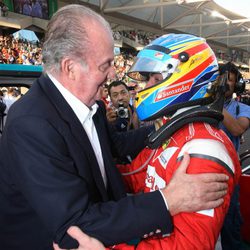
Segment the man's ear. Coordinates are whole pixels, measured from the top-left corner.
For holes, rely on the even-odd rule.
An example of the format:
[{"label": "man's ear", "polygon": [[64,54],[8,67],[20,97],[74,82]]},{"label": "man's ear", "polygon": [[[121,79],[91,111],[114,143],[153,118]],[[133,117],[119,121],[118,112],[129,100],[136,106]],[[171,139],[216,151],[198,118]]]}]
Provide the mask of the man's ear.
[{"label": "man's ear", "polygon": [[74,61],[72,59],[68,58],[64,58],[61,63],[61,69],[63,73],[64,74],[68,76],[71,80],[75,80],[75,73],[76,67],[75,67],[76,65]]}]

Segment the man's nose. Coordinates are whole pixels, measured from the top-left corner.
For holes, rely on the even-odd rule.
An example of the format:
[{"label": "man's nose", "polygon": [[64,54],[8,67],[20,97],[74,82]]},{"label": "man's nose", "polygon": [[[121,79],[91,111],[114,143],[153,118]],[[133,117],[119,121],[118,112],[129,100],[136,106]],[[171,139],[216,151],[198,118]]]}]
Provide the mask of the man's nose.
[{"label": "man's nose", "polygon": [[118,97],[118,101],[123,101],[124,98],[123,94],[119,93]]},{"label": "man's nose", "polygon": [[156,84],[156,82],[154,78],[152,77],[151,76],[145,86],[145,88],[151,87],[152,86]]}]

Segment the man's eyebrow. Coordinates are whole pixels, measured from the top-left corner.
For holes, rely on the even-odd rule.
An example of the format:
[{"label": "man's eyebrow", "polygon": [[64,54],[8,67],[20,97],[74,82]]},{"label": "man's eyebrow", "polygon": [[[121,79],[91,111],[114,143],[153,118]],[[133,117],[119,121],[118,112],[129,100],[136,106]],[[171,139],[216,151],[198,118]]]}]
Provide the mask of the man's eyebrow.
[{"label": "man's eyebrow", "polygon": [[112,92],[112,94],[115,93],[120,93],[126,91],[126,89],[121,89],[120,91],[116,91]]}]

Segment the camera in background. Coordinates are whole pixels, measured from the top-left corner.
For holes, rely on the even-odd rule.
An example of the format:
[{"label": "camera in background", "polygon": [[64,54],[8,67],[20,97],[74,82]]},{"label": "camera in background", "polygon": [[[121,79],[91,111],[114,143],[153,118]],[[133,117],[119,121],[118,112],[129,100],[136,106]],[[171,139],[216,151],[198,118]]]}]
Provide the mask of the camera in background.
[{"label": "camera in background", "polygon": [[123,103],[119,103],[119,105],[116,111],[117,112],[117,116],[120,118],[127,118],[129,117],[129,113],[128,109],[124,107]]},{"label": "camera in background", "polygon": [[238,96],[238,100],[243,103],[250,106],[250,79],[245,79],[246,87],[244,92],[239,95]]}]

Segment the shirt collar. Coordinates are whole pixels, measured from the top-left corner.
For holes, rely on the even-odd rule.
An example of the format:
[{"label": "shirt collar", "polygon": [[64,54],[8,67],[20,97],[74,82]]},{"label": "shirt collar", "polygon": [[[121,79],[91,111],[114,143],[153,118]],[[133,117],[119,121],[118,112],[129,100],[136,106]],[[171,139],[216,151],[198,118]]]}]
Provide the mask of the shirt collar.
[{"label": "shirt collar", "polygon": [[75,96],[69,91],[56,79],[50,74],[48,74],[48,76],[67,102],[70,106],[82,124],[88,119],[86,118],[92,118],[96,112],[98,108],[98,104],[96,103],[90,108],[88,107],[83,103]]}]

